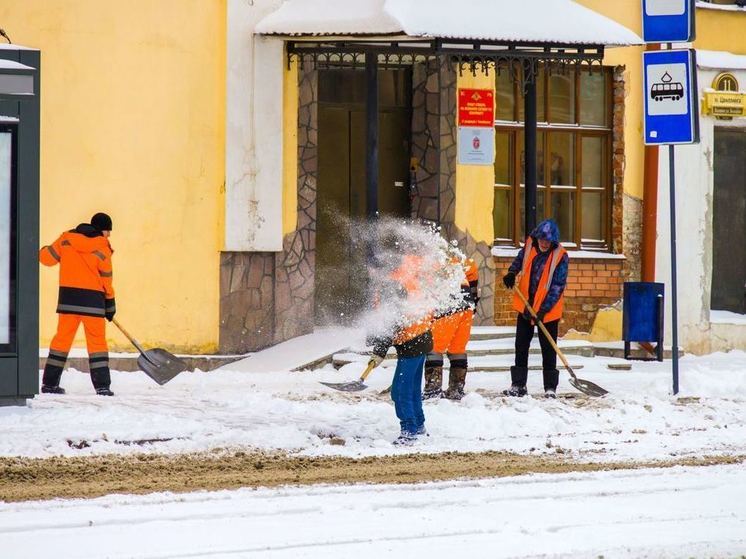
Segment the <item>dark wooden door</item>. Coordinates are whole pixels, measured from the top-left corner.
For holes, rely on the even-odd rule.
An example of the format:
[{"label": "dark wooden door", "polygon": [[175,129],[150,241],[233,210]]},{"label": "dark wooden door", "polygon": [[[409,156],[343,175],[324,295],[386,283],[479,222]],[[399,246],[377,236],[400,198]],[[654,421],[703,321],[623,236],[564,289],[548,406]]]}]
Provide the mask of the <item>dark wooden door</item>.
[{"label": "dark wooden door", "polygon": [[725,310],[737,313],[746,313],[746,223],[746,131],[734,129],[717,128],[715,134],[714,181],[713,238],[713,266],[711,308],[715,310]]},{"label": "dark wooden door", "polygon": [[[317,223],[316,246],[316,315],[318,323],[351,318],[359,312],[365,299],[366,267],[365,247],[359,242],[366,236],[363,230],[366,213],[366,118],[364,104],[364,72],[349,70],[331,70],[319,72]],[[399,77],[397,81],[386,75],[391,71],[400,75],[407,70],[381,70],[383,84],[398,83],[398,95],[386,95],[385,84],[381,96],[379,127],[379,185],[378,202],[381,215],[410,217],[410,201],[408,192],[410,153],[410,125],[411,113],[408,88],[411,81]]]}]

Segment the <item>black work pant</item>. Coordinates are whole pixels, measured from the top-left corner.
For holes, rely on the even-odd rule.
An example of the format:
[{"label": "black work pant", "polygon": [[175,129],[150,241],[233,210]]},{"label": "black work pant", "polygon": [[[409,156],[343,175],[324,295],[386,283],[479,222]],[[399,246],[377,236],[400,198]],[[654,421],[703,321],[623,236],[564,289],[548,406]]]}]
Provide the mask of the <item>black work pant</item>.
[{"label": "black work pant", "polygon": [[[517,320],[515,347],[515,367],[528,367],[529,350],[536,326],[519,314]],[[557,356],[556,352],[549,341],[539,328],[539,339],[541,347],[543,371],[552,370],[556,369]],[[543,324],[555,342],[558,337],[559,320]]]}]

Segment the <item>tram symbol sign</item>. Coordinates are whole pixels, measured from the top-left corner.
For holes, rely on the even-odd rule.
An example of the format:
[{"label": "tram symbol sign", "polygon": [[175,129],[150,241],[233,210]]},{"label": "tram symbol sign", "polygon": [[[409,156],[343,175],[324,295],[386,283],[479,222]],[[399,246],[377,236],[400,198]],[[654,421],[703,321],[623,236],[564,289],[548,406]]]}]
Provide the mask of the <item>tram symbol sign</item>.
[{"label": "tram symbol sign", "polygon": [[649,145],[687,144],[699,142],[699,119],[697,103],[698,95],[696,73],[695,50],[683,50],[651,51],[643,53],[644,71],[645,125],[645,143]]},{"label": "tram symbol sign", "polygon": [[685,64],[674,64],[662,65],[651,65],[646,68],[646,81],[649,86],[648,94],[649,106],[648,115],[680,115],[688,113],[688,93],[685,85],[687,78],[687,68]]}]

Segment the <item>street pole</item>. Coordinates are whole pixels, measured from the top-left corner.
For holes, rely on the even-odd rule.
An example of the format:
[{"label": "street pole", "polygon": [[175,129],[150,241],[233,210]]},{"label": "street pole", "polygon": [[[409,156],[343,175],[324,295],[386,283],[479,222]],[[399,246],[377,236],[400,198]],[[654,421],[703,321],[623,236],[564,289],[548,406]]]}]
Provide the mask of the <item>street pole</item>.
[{"label": "street pole", "polygon": [[[669,173],[670,195],[670,233],[671,255],[671,278],[672,300],[672,362],[673,384],[673,394],[677,395],[679,391],[679,366],[678,343],[678,309],[677,286],[677,266],[676,211],[675,192],[676,188],[675,175],[675,145],[671,144],[669,147]],[[672,43],[667,43],[668,50],[672,50]]]},{"label": "street pole", "polygon": [[379,159],[379,104],[378,81],[378,54],[369,52],[365,56],[366,84],[367,89],[366,102],[366,179],[367,183],[366,200],[366,216],[370,223],[378,216]]},{"label": "street pole", "polygon": [[675,191],[676,190],[675,179],[675,145],[669,145],[669,168],[670,190],[671,254],[671,278],[672,300],[672,355],[673,377],[673,392],[676,396],[679,391],[679,366],[678,343],[678,316],[677,293],[677,255]]},{"label": "street pole", "polygon": [[525,145],[524,149],[525,155],[524,159],[525,173],[525,238],[536,228],[537,214],[537,104],[536,75],[530,75],[534,72],[529,63],[525,63],[523,68],[524,90],[524,129]]}]

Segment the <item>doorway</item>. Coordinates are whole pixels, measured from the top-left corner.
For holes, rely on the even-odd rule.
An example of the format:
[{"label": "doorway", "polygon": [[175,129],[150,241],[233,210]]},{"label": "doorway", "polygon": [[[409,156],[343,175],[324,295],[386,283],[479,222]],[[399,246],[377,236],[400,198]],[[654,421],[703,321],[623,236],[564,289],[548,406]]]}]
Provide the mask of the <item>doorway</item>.
[{"label": "doorway", "polygon": [[[318,161],[315,310],[317,323],[346,321],[357,315],[365,301],[366,269],[365,248],[361,242],[365,237],[364,222],[367,211],[366,198],[366,80],[364,70],[331,69],[318,71]],[[380,215],[410,217],[409,179],[411,124],[411,70],[407,68],[389,68],[379,70],[379,182],[378,203]]]},{"label": "doorway", "polygon": [[746,156],[746,129],[715,128],[713,235],[713,263],[711,309],[716,310],[723,310],[746,315],[746,249],[743,244],[746,237]]}]

